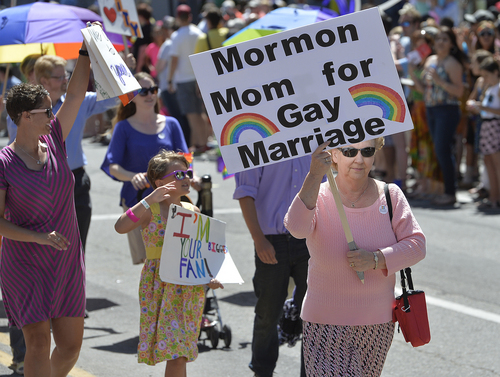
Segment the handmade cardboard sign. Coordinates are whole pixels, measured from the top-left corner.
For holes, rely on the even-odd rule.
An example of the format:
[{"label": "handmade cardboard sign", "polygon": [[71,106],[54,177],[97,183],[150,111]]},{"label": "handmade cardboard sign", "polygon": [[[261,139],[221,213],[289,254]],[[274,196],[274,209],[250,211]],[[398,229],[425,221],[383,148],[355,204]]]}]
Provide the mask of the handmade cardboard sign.
[{"label": "handmade cardboard sign", "polygon": [[373,8],[359,12],[191,56],[191,61],[202,96],[229,173],[241,171],[280,162],[312,153],[319,144],[330,140],[329,149],[411,129],[413,125],[378,10]]},{"label": "handmade cardboard sign", "polygon": [[109,32],[130,36],[134,36],[139,38],[143,38],[142,31],[137,12],[136,6],[134,0],[98,0],[100,11],[106,30]]},{"label": "handmade cardboard sign", "polygon": [[172,203],[169,210],[169,216],[165,232],[160,265],[160,276],[161,280],[169,283],[185,285],[197,285],[209,283],[212,278],[216,278],[222,283],[244,283],[228,251],[225,241],[225,223],[199,213],[191,211]]},{"label": "handmade cardboard sign", "polygon": [[120,97],[125,106],[129,102],[141,87],[100,26],[95,25],[81,30],[85,41],[91,62],[95,82],[97,101],[109,98]]}]

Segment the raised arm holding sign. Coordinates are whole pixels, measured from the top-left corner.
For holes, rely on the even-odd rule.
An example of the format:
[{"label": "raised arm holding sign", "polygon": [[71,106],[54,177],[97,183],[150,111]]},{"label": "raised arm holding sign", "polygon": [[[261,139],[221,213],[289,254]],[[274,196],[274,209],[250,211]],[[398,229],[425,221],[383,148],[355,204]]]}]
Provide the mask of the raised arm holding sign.
[{"label": "raised arm holding sign", "polygon": [[[377,138],[324,152],[325,144],[319,146],[312,155],[311,167],[299,193],[295,198],[285,218],[285,225],[293,236],[306,239],[311,254],[308,277],[308,291],[302,307],[304,354],[308,375],[322,375],[334,369],[339,375],[359,374],[380,376],[386,356],[393,339],[394,327],[392,320],[392,311],[394,300],[395,273],[398,269],[412,265],[424,258],[426,252],[424,236],[402,191],[395,185],[389,186],[394,212],[398,214],[391,223],[384,193],[384,183],[368,177],[375,154],[383,145],[383,138]],[[321,183],[321,178],[325,173],[329,173],[329,183]],[[344,227],[348,220],[350,227],[348,233]],[[333,178],[332,167],[339,173]],[[339,186],[332,196],[333,186]],[[363,275],[364,285],[358,281]],[[350,352],[351,346],[359,352]],[[358,362],[358,360],[370,360],[370,362]],[[369,350],[364,344],[372,345]]]},{"label": "raised arm holding sign", "polygon": [[[274,210],[273,216],[257,216],[262,233],[274,245],[283,245],[282,264],[286,264],[288,255],[299,250],[299,242],[306,237],[310,253],[307,294],[303,304],[304,334],[304,355],[309,375],[327,375],[334,369],[338,375],[358,374],[380,375],[394,330],[391,311],[394,298],[394,273],[402,266],[416,263],[425,256],[425,240],[401,191],[391,187],[391,192],[397,199],[399,218],[393,232],[384,203],[382,185],[368,177],[374,154],[383,144],[382,136],[409,130],[413,126],[378,10],[374,8],[368,10],[191,56],[191,62],[228,171],[236,172],[237,188],[234,197],[242,202],[242,211],[253,207],[247,203],[260,205],[257,215]],[[258,298],[250,367],[258,375],[271,375],[277,359],[274,331],[281,286],[274,285],[280,276],[291,272],[273,267],[280,266],[280,258],[261,259],[258,249],[264,247],[254,238],[256,249],[255,290]],[[285,221],[286,229],[276,234],[276,220],[279,210],[273,200],[266,200],[261,191],[274,198],[275,192],[294,191],[298,169],[290,169],[290,178],[276,180],[272,190],[262,190],[269,165],[280,163],[274,170],[275,176],[289,168],[290,163],[312,154],[311,168],[300,194],[293,201]],[[321,178],[331,168],[331,159],[338,167],[336,195],[351,227],[342,224],[331,192],[336,190],[335,185],[321,184]],[[342,334],[352,336],[358,350],[367,350],[366,341],[375,346],[368,351],[352,355],[349,342]],[[310,206],[305,203],[303,194],[311,198]],[[283,194],[280,203],[288,200],[288,195]],[[312,169],[317,173],[311,182]],[[330,156],[324,149],[333,149]],[[277,289],[265,289],[270,284]]]}]

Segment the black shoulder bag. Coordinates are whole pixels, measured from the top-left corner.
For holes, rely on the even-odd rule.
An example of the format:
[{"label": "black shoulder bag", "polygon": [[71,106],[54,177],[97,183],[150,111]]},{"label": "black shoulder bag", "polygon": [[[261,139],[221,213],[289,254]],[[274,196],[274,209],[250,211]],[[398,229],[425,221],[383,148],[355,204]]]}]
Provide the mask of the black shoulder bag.
[{"label": "black shoulder bag", "polygon": [[[410,342],[414,348],[420,346],[430,343],[430,331],[426,306],[425,293],[419,290],[414,290],[411,274],[411,267],[400,270],[402,294],[395,299],[395,305],[393,309],[393,323],[399,322],[399,326],[406,342]],[[391,225],[392,227],[392,216],[393,218],[392,203],[388,186],[386,183],[384,189]]]}]

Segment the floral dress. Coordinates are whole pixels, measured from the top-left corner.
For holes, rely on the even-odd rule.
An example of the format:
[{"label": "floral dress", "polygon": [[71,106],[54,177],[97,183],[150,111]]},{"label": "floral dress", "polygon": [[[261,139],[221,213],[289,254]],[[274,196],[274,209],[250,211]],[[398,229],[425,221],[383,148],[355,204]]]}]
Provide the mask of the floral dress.
[{"label": "floral dress", "polygon": [[[188,362],[196,360],[198,354],[197,341],[199,334],[202,315],[204,306],[205,292],[203,285],[189,286],[162,282],[159,275],[161,250],[162,250],[166,224],[166,219],[160,215],[159,203],[151,204],[152,217],[149,225],[141,231],[146,250],[147,258],[142,271],[139,290],[140,310],[140,332],[138,348],[138,362],[153,365],[163,361],[185,357]],[[186,203],[182,203],[183,207],[191,210],[193,205]]]}]

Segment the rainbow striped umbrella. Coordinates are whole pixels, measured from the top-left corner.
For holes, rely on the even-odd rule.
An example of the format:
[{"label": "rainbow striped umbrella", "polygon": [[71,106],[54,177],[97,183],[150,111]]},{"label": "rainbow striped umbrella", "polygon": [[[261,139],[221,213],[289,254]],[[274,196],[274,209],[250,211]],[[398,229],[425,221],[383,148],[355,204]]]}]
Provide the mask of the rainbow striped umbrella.
[{"label": "rainbow striped umbrella", "polygon": [[[100,16],[89,10],[79,7],[40,2],[29,4],[6,8],[0,12],[0,63],[13,63],[20,62],[27,56],[32,54],[55,55],[68,59],[76,59],[83,39],[80,29],[86,28],[86,22],[103,21]],[[105,33],[118,51],[124,50],[122,35],[111,33]]]}]

